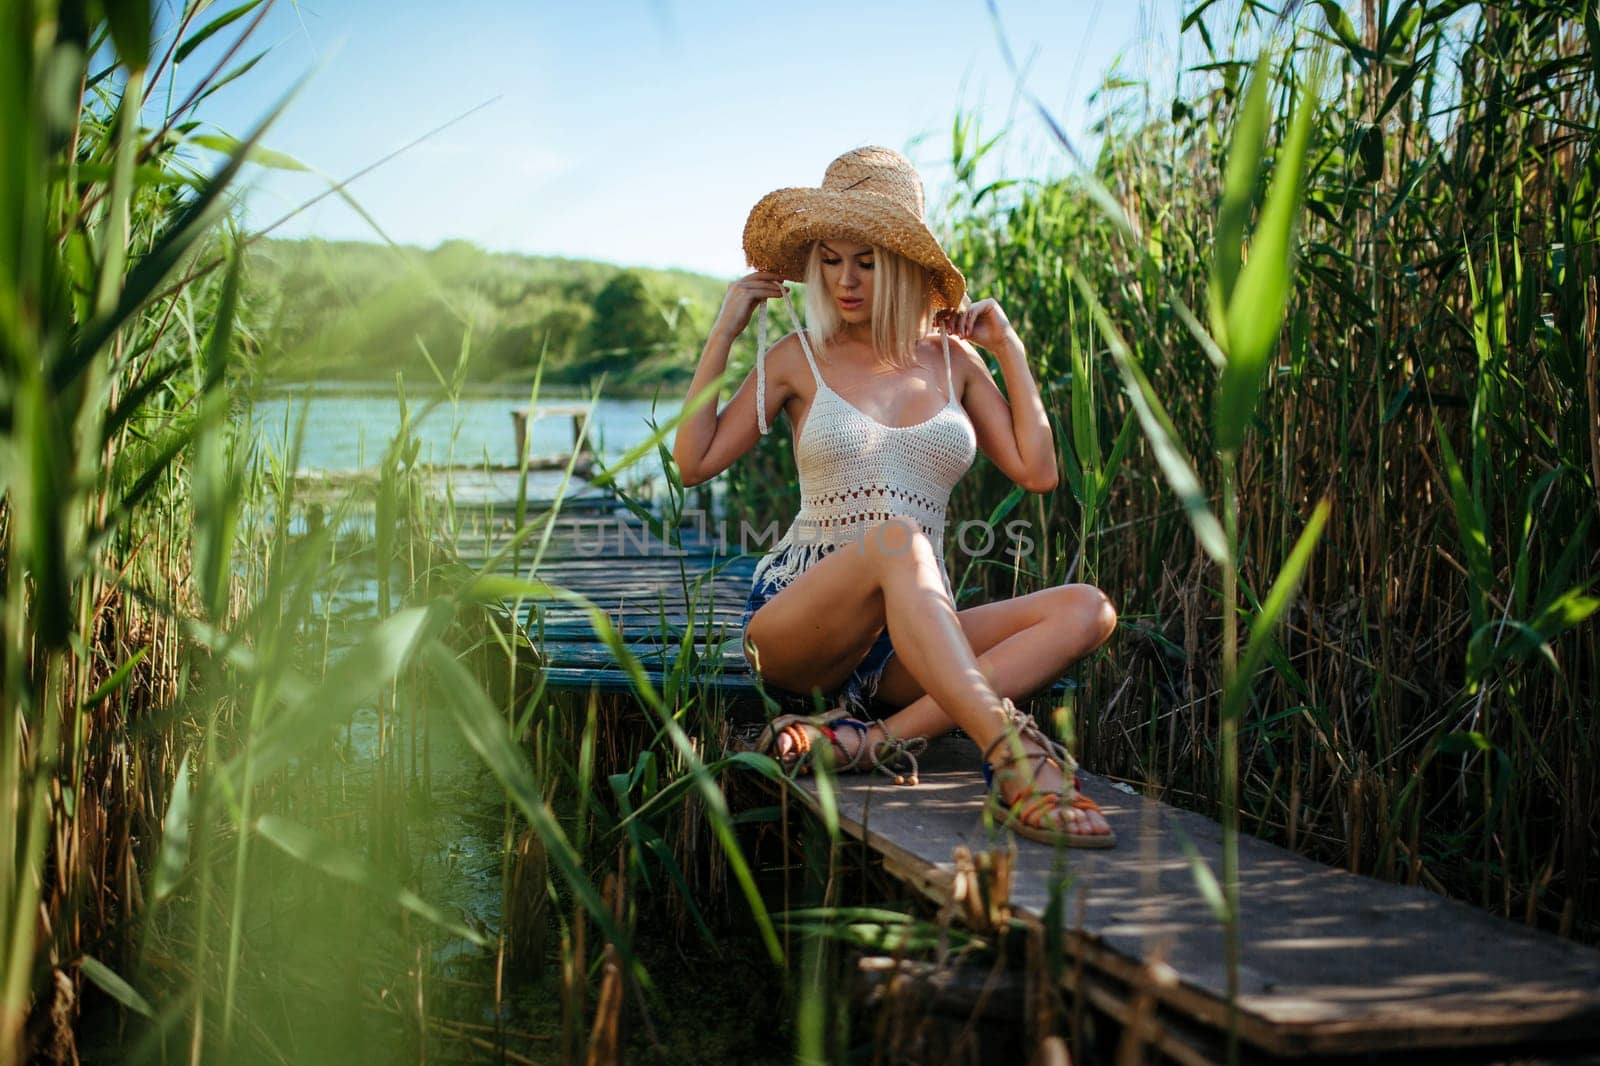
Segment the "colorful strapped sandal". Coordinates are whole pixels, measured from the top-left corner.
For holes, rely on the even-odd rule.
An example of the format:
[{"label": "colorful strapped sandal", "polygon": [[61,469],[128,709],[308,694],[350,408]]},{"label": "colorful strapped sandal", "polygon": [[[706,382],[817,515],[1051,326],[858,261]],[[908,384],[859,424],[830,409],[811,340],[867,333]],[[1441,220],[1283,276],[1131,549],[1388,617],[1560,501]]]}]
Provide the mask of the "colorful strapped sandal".
[{"label": "colorful strapped sandal", "polygon": [[[983,772],[988,792],[985,807],[998,824],[1028,839],[1043,843],[1085,848],[1111,848],[1118,842],[1115,833],[1090,834],[1069,832],[1057,824],[1055,811],[1065,808],[1100,812],[1098,805],[1080,792],[1076,762],[1063,746],[1045,735],[1030,716],[1007,699],[1002,701],[1009,728],[983,752]],[[1000,782],[1004,777],[1021,776],[1015,765],[1026,760],[1035,763],[1027,778],[1028,786],[1009,803],[1002,798]],[[1041,767],[1053,764],[1061,771],[1065,784],[1062,791],[1041,791],[1034,786],[1035,775]],[[1039,751],[1017,753],[1007,747],[1015,740],[1028,740],[1039,746]],[[997,774],[996,763],[1006,768]]]},{"label": "colorful strapped sandal", "polygon": [[[890,737],[869,744],[867,735],[872,725],[850,717],[843,708],[818,716],[792,714],[782,715],[770,721],[762,731],[754,749],[779,760],[785,768],[796,774],[809,772],[816,756],[813,747],[814,734],[820,734],[832,744],[834,752],[834,769],[838,772],[862,772],[877,770],[887,775],[898,785],[917,785],[919,778],[918,756],[927,746],[926,738],[901,739]],[[859,735],[853,752],[840,742],[837,730],[842,727],[854,729]],[[787,756],[780,756],[777,742],[780,735],[790,738],[790,749]]]}]

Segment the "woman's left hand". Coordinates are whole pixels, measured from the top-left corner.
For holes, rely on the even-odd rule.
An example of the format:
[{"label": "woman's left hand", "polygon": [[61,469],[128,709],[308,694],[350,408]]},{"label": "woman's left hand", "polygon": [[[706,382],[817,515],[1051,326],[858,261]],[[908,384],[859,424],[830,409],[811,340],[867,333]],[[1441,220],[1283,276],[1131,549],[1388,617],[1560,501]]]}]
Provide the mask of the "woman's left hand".
[{"label": "woman's left hand", "polygon": [[968,340],[993,352],[1015,333],[1005,313],[996,300],[987,298],[972,304],[962,311],[945,310],[938,313],[934,322],[952,335]]}]

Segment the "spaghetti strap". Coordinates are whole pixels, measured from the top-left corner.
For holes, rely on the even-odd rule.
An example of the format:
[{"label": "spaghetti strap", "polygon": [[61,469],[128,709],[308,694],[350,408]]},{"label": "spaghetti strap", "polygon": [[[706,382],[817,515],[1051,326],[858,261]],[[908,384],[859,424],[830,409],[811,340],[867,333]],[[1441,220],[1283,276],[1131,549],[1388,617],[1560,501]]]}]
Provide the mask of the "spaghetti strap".
[{"label": "spaghetti strap", "polygon": [[760,306],[758,315],[756,368],[756,412],[759,431],[762,436],[766,435],[770,428],[765,412],[765,359],[768,348],[767,343],[768,311],[764,300]]},{"label": "spaghetti strap", "polygon": [[947,399],[952,402],[955,400],[952,375],[948,332],[941,330],[941,336],[947,379]]},{"label": "spaghetti strap", "polygon": [[790,293],[786,289],[784,293],[785,306],[791,322],[802,347],[806,359],[818,385],[822,387],[824,383],[804,329],[800,325],[799,318],[795,310]]},{"label": "spaghetti strap", "polygon": [[824,383],[805,333],[803,330],[797,330],[796,335],[799,340],[806,358],[817,384],[821,387]]},{"label": "spaghetti strap", "polygon": [[[757,317],[756,393],[756,413],[760,434],[765,435],[770,428],[765,411],[765,358],[769,350],[767,341],[768,327],[768,306],[765,300],[759,306]],[[789,293],[784,291],[785,307],[817,384],[822,387],[824,383],[805,332],[801,327]]]}]

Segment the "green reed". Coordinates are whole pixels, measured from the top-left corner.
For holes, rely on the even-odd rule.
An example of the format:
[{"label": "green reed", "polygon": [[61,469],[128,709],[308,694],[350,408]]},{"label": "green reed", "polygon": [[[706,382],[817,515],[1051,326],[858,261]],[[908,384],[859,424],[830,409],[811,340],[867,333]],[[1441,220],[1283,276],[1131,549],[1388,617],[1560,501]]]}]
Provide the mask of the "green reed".
[{"label": "green reed", "polygon": [[[206,625],[229,612],[231,527],[237,515],[239,458],[229,439],[227,391],[240,272],[237,234],[216,226],[226,205],[221,195],[255,142],[241,143],[212,180],[194,186],[170,130],[143,127],[140,108],[170,71],[171,49],[152,66],[152,22],[134,9],[111,24],[52,16],[27,3],[8,7],[0,98],[6,148],[0,196],[7,221],[0,244],[0,474],[5,494],[4,729],[0,736],[0,784],[9,814],[0,832],[0,930],[6,963],[0,982],[0,1061],[18,1061],[30,1039],[67,1055],[72,1037],[58,1022],[26,1035],[30,1012],[71,1019],[81,973],[124,1002],[144,1004],[108,963],[122,962],[121,904],[144,876],[148,811],[131,785],[147,781],[159,801],[183,756],[153,722],[182,698],[189,679],[181,619]],[[175,273],[189,274],[182,302],[161,292]]]},{"label": "green reed", "polygon": [[[1597,540],[1593,523],[1600,466],[1593,364],[1596,261],[1594,35],[1575,4],[1457,6],[1406,1],[1365,5],[1356,20],[1331,5],[1304,8],[1278,33],[1252,8],[1232,19],[1205,3],[1187,13],[1179,81],[1133,88],[1155,113],[1122,87],[1101,90],[1108,116],[1099,154],[1067,179],[981,187],[976,162],[991,149],[963,118],[954,129],[953,255],[980,294],[999,296],[1027,340],[1047,402],[1057,412],[1066,492],[1036,504],[1051,535],[1036,580],[1081,576],[1108,589],[1122,611],[1123,631],[1088,673],[1105,712],[1086,715],[1081,744],[1090,764],[1216,810],[1222,818],[1354,869],[1445,890],[1516,918],[1593,940],[1597,899],[1585,871],[1594,838],[1595,740],[1585,709],[1595,701]],[[983,514],[1010,488],[986,468],[963,485],[960,505]],[[1273,575],[1301,577],[1303,596],[1287,597]],[[1269,66],[1254,57],[1270,39],[1281,48]],[[1265,639],[1275,617],[1285,626],[1280,644]]]},{"label": "green reed", "polygon": [[[249,42],[267,8],[257,1],[213,16],[192,2],[160,33],[147,5],[118,6],[112,22],[13,4],[3,39],[0,293],[0,534],[4,539],[4,731],[0,735],[0,786],[9,810],[0,827],[0,1063],[87,1051],[128,1061],[299,1061],[459,1042],[511,1054],[505,967],[542,961],[552,925],[562,940],[563,1047],[573,1056],[615,1042],[624,988],[654,989],[633,945],[641,898],[675,899],[701,937],[713,932],[704,884],[730,872],[770,956],[781,952],[718,782],[731,769],[771,773],[771,761],[712,749],[721,718],[691,654],[658,692],[596,609],[591,616],[639,681],[645,733],[624,756],[593,710],[576,720],[539,685],[526,635],[493,619],[506,598],[572,599],[537,576],[560,500],[536,514],[524,494],[509,532],[475,569],[458,561],[467,516],[418,461],[420,408],[397,380],[402,429],[384,449],[373,484],[330,495],[297,477],[303,424],[289,428],[283,453],[261,451],[249,415],[254,353],[273,350],[274,330],[250,290],[247,242],[225,211],[230,187],[248,160],[290,165],[258,150],[262,130],[241,141],[198,134],[191,106],[250,66]],[[497,782],[502,929],[489,928],[428,897],[454,867],[423,853],[438,841],[438,788],[459,789],[465,752]],[[432,953],[447,943],[489,953],[497,1025],[488,1032],[440,1013],[453,994]],[[225,59],[197,88],[152,119],[176,68],[204,45]],[[391,291],[299,345],[323,347],[392,317],[401,300]],[[424,350],[445,404],[458,401],[472,347],[467,329],[452,365]],[[223,147],[225,160],[211,177],[195,176],[192,149]],[[658,450],[671,424],[616,465],[616,473]],[[397,250],[397,268],[423,287],[430,279]]]}]

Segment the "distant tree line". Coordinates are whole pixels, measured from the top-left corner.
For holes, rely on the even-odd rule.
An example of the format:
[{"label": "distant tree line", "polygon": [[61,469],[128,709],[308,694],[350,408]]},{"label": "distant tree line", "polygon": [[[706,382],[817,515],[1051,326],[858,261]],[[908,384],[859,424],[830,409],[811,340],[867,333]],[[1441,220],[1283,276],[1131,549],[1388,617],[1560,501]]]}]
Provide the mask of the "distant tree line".
[{"label": "distant tree line", "polygon": [[[599,262],[487,252],[465,241],[448,241],[431,250],[352,242],[274,239],[254,246],[248,264],[261,373],[273,380],[392,380],[397,371],[419,387],[458,373],[472,383],[531,383],[542,353],[545,383],[575,387],[593,386],[603,374],[607,394],[685,387],[725,290],[726,282],[690,272],[625,268]],[[754,345],[748,336],[735,358],[750,359]]]}]

